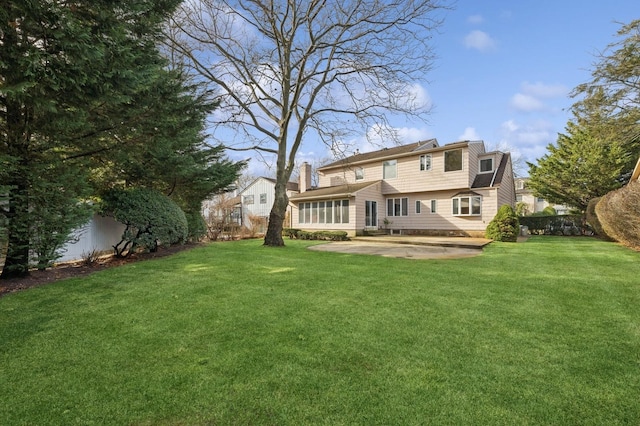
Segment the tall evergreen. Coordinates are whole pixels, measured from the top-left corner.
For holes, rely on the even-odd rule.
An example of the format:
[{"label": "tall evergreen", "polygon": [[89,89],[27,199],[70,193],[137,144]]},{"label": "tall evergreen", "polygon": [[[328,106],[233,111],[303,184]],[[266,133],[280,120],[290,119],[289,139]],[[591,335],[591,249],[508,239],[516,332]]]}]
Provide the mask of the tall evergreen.
[{"label": "tall evergreen", "polygon": [[[121,143],[116,137],[106,138],[129,124],[130,102],[145,87],[149,76],[156,72],[161,61],[155,47],[160,25],[177,5],[178,0],[136,0],[118,1],[100,0],[65,2],[49,2],[25,0],[8,0],[0,10],[0,173],[3,201],[0,214],[5,217],[8,243],[6,261],[0,278],[8,278],[27,274],[31,238],[39,211],[37,204],[55,203],[58,211],[76,205],[84,191],[68,190],[70,175],[77,182],[87,181],[91,173],[87,163],[93,153],[106,151]],[[56,174],[46,170],[74,169],[74,174]],[[47,198],[47,192],[41,190],[44,182],[51,188],[51,196],[58,189],[56,196]]]}]

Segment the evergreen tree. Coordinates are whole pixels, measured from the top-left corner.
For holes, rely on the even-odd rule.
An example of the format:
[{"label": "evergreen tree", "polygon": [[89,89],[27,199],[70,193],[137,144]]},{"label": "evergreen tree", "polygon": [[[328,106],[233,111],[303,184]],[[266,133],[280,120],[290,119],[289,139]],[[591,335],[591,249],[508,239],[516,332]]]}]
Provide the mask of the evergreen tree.
[{"label": "evergreen tree", "polygon": [[550,144],[547,148],[549,152],[539,159],[537,165],[529,164],[530,170],[530,178],[528,185],[536,195],[544,198],[553,204],[565,204],[584,212],[589,202],[592,198],[601,196],[622,185],[620,177],[628,161],[628,156],[623,145],[612,141],[604,141],[593,137],[589,130],[574,123],[569,123],[567,127],[567,134],[560,134],[556,145]]},{"label": "evergreen tree", "polygon": [[[8,0],[0,10],[0,166],[3,192],[6,202],[0,207],[0,214],[6,218],[8,248],[1,279],[27,274],[34,215],[38,213],[34,189],[44,177],[53,186],[58,175],[38,176],[39,172],[48,168],[76,168],[74,179],[86,180],[90,174],[88,168],[78,167],[79,159],[108,148],[100,142],[114,143],[113,139],[99,139],[95,137],[127,124],[128,103],[144,83],[146,77],[156,69],[159,61],[155,46],[160,24],[177,5],[177,0],[145,0],[115,1],[101,0],[66,2],[34,2],[27,0]],[[55,198],[61,209],[75,205],[80,194],[68,191],[69,197]],[[39,198],[38,203],[46,203],[51,200]],[[60,180],[60,186],[69,183]]]}]

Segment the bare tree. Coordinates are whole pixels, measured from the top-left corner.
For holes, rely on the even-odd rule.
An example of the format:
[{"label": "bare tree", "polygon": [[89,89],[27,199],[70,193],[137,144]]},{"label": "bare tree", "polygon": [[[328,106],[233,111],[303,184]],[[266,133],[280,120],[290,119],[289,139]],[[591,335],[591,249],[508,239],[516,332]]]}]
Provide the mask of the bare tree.
[{"label": "bare tree", "polygon": [[388,120],[388,114],[400,114],[423,118],[430,108],[418,86],[432,66],[433,56],[429,43],[442,18],[439,13],[448,7],[439,0],[191,0],[185,2],[170,23],[167,33],[172,54],[180,57],[199,79],[212,84],[220,97],[220,105],[212,119],[212,126],[224,125],[234,130],[241,150],[255,150],[261,155],[274,156],[276,165],[275,201],[271,211],[264,245],[284,246],[281,233],[288,202],[286,185],[295,166],[295,158],[304,136],[312,133],[330,147],[342,146],[349,137],[365,133],[368,128],[387,129],[389,139],[395,136]]}]

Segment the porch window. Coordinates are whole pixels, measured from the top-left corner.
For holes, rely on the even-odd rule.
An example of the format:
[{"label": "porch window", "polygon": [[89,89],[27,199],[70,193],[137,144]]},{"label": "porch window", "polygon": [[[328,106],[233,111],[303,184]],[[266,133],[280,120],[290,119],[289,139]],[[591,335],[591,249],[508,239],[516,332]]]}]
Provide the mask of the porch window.
[{"label": "porch window", "polygon": [[452,214],[455,216],[476,216],[481,214],[481,196],[466,196],[464,197],[456,197],[452,199]]},{"label": "porch window", "polygon": [[335,200],[337,201],[315,202],[303,202],[299,203],[298,208],[299,213],[298,218],[298,222],[302,224],[327,223],[327,224],[336,223],[349,223],[349,200]]}]

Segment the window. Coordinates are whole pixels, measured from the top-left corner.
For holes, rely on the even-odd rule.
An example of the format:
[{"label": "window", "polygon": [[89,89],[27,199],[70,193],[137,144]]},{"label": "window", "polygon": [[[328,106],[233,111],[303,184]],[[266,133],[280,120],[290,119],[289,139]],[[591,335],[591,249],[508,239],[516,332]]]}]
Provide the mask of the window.
[{"label": "window", "polygon": [[436,213],[436,210],[437,204],[436,200],[431,200],[430,203],[430,212],[432,213]]},{"label": "window", "polygon": [[481,211],[481,196],[468,196],[466,197],[459,197],[453,198],[453,207],[452,211],[453,215],[457,216],[461,216],[480,215]]},{"label": "window", "polygon": [[299,213],[298,222],[310,224],[315,223],[349,223],[349,200],[335,200],[337,201],[317,202],[303,202],[299,203],[298,208]]},{"label": "window", "polygon": [[420,214],[421,212],[421,201],[419,200],[418,199],[415,203],[415,208],[416,214]]},{"label": "window", "polygon": [[364,169],[362,168],[357,168],[355,171],[355,179],[356,181],[365,179],[364,178]]},{"label": "window", "polygon": [[431,154],[420,155],[420,170],[422,171],[426,171],[431,170],[432,158]]},{"label": "window", "polygon": [[518,202],[522,202],[523,200],[523,196],[521,195],[516,195],[516,201]]},{"label": "window", "polygon": [[408,198],[391,198],[387,200],[387,216],[408,216]]},{"label": "window", "polygon": [[243,198],[243,203],[246,204],[254,204],[254,195],[245,195]]},{"label": "window", "polygon": [[485,158],[487,159],[482,159],[479,161],[479,165],[480,173],[485,173],[494,171],[493,170],[493,158]]},{"label": "window", "polygon": [[444,153],[445,167],[444,171],[446,172],[462,170],[462,149],[458,149],[454,150],[446,151]]},{"label": "window", "polygon": [[397,177],[397,160],[389,160],[383,162],[383,179],[392,179]]},{"label": "window", "polygon": [[267,195],[266,193],[262,193],[261,195],[260,193],[260,204],[266,204],[267,202]]},{"label": "window", "polygon": [[517,180],[516,183],[516,189],[519,190],[523,190],[524,188],[524,181],[520,180]]}]

